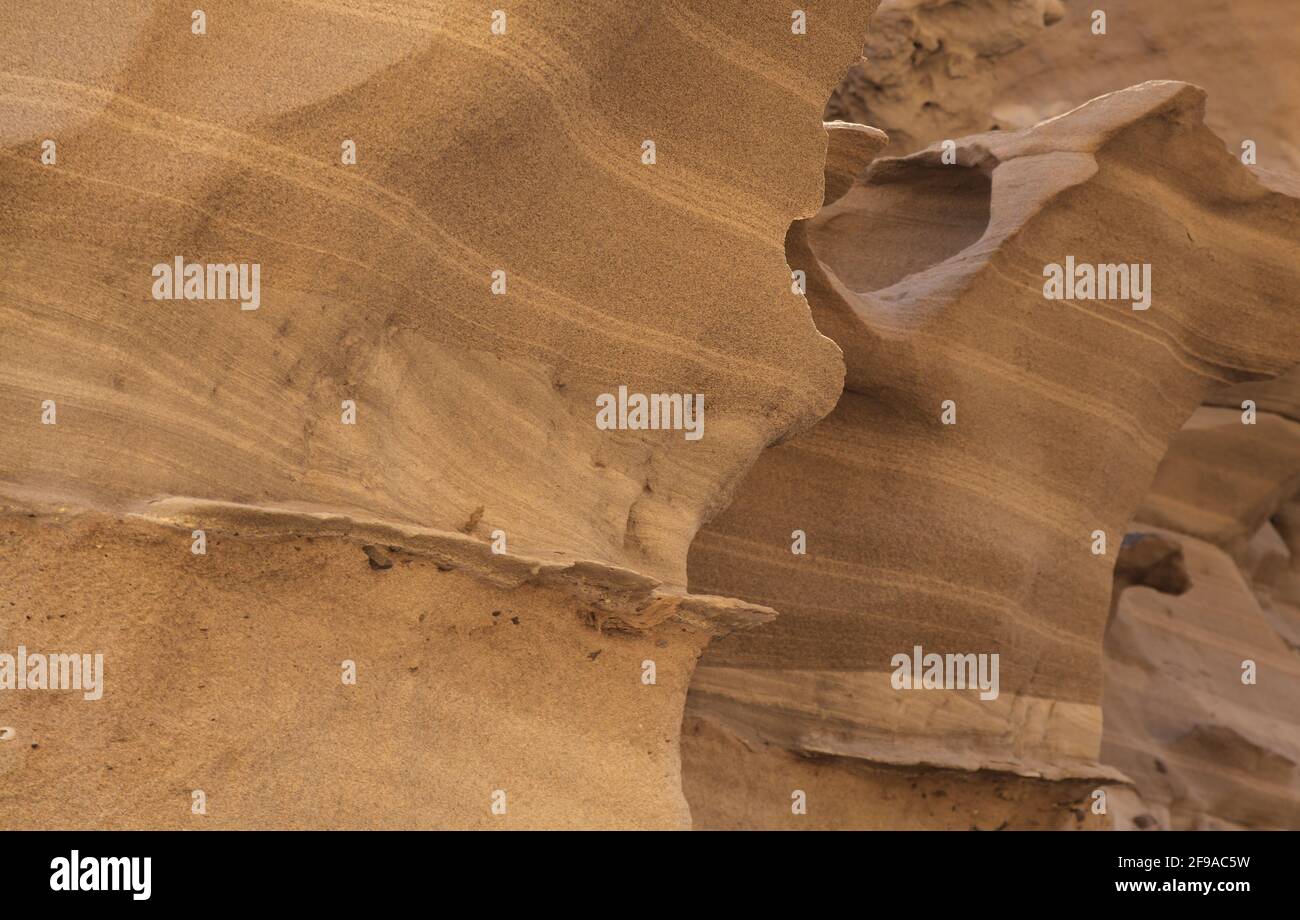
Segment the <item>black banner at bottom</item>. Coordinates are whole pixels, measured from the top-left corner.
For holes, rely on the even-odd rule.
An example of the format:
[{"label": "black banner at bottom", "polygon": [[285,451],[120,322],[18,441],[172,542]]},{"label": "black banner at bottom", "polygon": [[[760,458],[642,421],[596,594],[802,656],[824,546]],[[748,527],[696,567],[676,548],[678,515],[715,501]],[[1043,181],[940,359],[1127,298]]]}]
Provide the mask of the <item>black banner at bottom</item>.
[{"label": "black banner at bottom", "polygon": [[864,905],[905,897],[944,898],[977,893],[987,906],[1065,907],[1098,902],[1162,904],[1181,910],[1195,902],[1227,910],[1254,897],[1277,898],[1295,894],[1295,835],[1288,833],[861,832],[857,833],[287,832],[54,832],[0,833],[0,896],[7,909],[30,903],[133,907],[199,905],[206,907],[279,905],[337,908],[428,902],[430,895],[489,895],[495,907],[516,899],[528,907],[624,903],[635,888],[651,898],[672,897],[685,908],[700,900],[739,907],[752,900],[769,907],[772,898],[853,897]]}]

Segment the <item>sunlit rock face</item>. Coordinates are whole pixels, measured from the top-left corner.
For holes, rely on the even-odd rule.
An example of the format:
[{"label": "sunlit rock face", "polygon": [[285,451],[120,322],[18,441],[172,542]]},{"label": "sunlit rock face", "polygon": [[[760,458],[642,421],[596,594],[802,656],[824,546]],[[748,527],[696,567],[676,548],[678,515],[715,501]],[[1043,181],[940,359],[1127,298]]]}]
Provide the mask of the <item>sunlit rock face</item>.
[{"label": "sunlit rock face", "polygon": [[[758,15],[750,2],[514,4],[501,16],[477,3],[203,3],[201,26],[192,4],[141,2],[6,4],[0,15],[6,60],[0,80],[0,480],[11,522],[3,528],[7,591],[0,633],[15,644],[103,653],[108,687],[97,703],[29,693],[4,715],[13,736],[0,751],[0,826],[618,826],[687,827],[676,744],[688,674],[709,637],[772,616],[744,602],[684,596],[688,543],[763,449],[829,413],[842,389],[843,361],[793,289],[782,245],[791,221],[812,215],[822,198],[824,100],[859,52],[874,2],[827,2],[800,25],[785,8]],[[598,400],[619,390],[700,398],[704,414],[694,431],[597,423]],[[206,793],[207,813],[191,812],[193,791]]]}]

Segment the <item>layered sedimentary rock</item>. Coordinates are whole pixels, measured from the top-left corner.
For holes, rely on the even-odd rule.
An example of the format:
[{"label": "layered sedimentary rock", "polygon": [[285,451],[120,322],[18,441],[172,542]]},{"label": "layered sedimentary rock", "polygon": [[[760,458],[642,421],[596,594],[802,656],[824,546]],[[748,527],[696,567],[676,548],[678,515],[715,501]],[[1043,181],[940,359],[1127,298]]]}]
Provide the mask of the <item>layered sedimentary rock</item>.
[{"label": "layered sedimentary rock", "polygon": [[[683,584],[684,550],[701,514],[762,446],[827,412],[838,388],[840,360],[789,290],[780,244],[791,219],[816,208],[825,140],[814,108],[864,32],[869,5],[844,3],[805,35],[791,35],[789,14],[758,20],[740,3],[699,10],[674,4],[610,16],[598,29],[576,28],[600,12],[520,9],[501,36],[475,4],[388,17],[364,4],[310,15],[294,4],[259,12],[237,4],[207,8],[208,34],[191,35],[188,8],[147,4],[106,76],[71,82],[88,64],[51,59],[44,37],[59,24],[16,24],[19,67],[6,77],[6,122],[21,126],[5,152],[6,246],[6,345],[28,356],[4,382],[35,400],[63,396],[60,449],[3,457],[12,480],[40,463],[47,487],[101,494],[119,504],[160,494],[321,504],[454,531],[482,505],[477,534],[503,528],[519,550],[581,554]],[[647,391],[706,393],[710,435],[698,446],[677,435],[603,436],[591,425],[593,397],[622,383]],[[151,299],[151,267],[179,255],[196,262],[261,264],[261,310],[246,316],[226,305],[161,304]],[[360,28],[369,56],[269,94],[304,64],[277,54],[272,72],[258,70],[256,33],[327,58],[344,26]],[[712,321],[733,303],[746,304],[745,323]],[[338,425],[342,399],[356,401],[360,424]],[[42,165],[40,141],[60,140],[57,166]],[[6,424],[26,425],[32,412],[8,402]],[[356,167],[339,165],[342,141],[356,142]],[[733,112],[729,84],[745,87],[745,113]],[[655,165],[643,164],[643,140],[657,142]],[[117,456],[94,447],[110,427]],[[257,79],[226,79],[244,61]],[[505,271],[505,294],[493,294],[493,271]],[[714,86],[700,94],[690,61]]]},{"label": "layered sedimentary rock", "polygon": [[[806,269],[815,320],[844,350],[847,373],[839,406],[815,428],[763,453],[727,510],[699,533],[689,558],[691,589],[740,597],[781,611],[776,621],[711,645],[693,680],[687,724],[711,723],[754,756],[726,760],[754,792],[732,812],[720,808],[708,757],[687,751],[687,793],[714,825],[759,823],[777,801],[789,816],[792,776],[803,775],[808,801],[838,801],[853,761],[897,765],[920,775],[939,769],[1062,781],[1056,820],[1036,815],[1032,824],[1066,825],[1095,785],[1124,775],[1102,761],[1102,649],[1117,551],[1171,442],[1206,396],[1233,382],[1274,377],[1300,361],[1300,307],[1296,300],[1298,201],[1241,165],[1203,123],[1204,93],[1184,84],[1160,82],[1120,91],[1024,132],[981,134],[900,159],[876,160],[840,198],[790,234],[790,265]],[[894,659],[923,653],[999,655],[1001,688],[992,700],[973,690],[898,690]],[[1149,304],[1136,291],[1047,300],[1052,269],[1075,264],[1150,268]],[[838,771],[763,770],[757,762],[787,751],[847,764]],[[912,823],[914,811],[877,809],[885,822]],[[931,818],[949,827],[953,814]]]},{"label": "layered sedimentary rock", "polygon": [[1177,545],[1186,562],[1190,590],[1175,597],[1137,589],[1116,596],[1118,612],[1106,638],[1105,724],[1103,758],[1133,779],[1135,796],[1116,814],[1120,826],[1293,828],[1300,825],[1300,629],[1300,566],[1295,537],[1295,499],[1300,490],[1300,425],[1287,416],[1300,394],[1300,376],[1295,371],[1276,380],[1242,384],[1211,396],[1174,439],[1137,516],[1140,526],[1162,526],[1161,541]]},{"label": "layered sedimentary rock", "polygon": [[[1242,141],[1254,140],[1259,163],[1273,168],[1300,169],[1300,35],[1294,27],[1294,7],[1276,0],[1109,0],[1104,4],[1073,0],[885,0],[875,17],[862,62],[854,67],[829,101],[827,116],[879,126],[891,136],[891,153],[907,153],[938,140],[991,129],[1016,130],[1064,112],[1093,97],[1151,79],[1176,79],[1198,84],[1209,92],[1207,122],[1230,149],[1240,153]],[[1097,11],[1105,13],[1104,34],[1098,34]]]},{"label": "layered sedimentary rock", "polygon": [[1099,830],[1111,826],[1109,816],[1092,812],[1096,783],[1089,780],[1049,780],[999,772],[981,772],[886,765],[862,759],[793,751],[737,731],[714,718],[687,715],[682,748],[684,785],[696,828],[777,829],[790,830],[883,828],[917,830]]},{"label": "layered sedimentary rock", "polygon": [[1139,514],[1139,520],[1215,543],[1239,561],[1244,563],[1253,538],[1283,503],[1300,491],[1300,424],[1269,412],[1259,413],[1251,424],[1242,424],[1243,410],[1207,407],[1199,409],[1175,438]]},{"label": "layered sedimentary rock", "polygon": [[[1300,446],[1299,185],[1272,168],[1299,164],[1297,35],[1282,3],[1108,2],[1104,26],[1078,0],[885,0],[861,62],[825,100],[862,48],[871,1],[764,11],[740,0],[623,4],[231,3],[138,2],[95,7],[66,2],[0,9],[0,433],[0,827],[902,827],[917,828],[1292,827],[1300,825]],[[695,405],[691,426],[629,423],[626,393]],[[81,654],[104,665],[63,690],[48,685]],[[932,687],[926,655],[948,656]]]},{"label": "layered sedimentary rock", "polygon": [[[693,657],[712,634],[771,616],[750,604],[684,596],[688,542],[763,448],[831,410],[842,386],[843,362],[792,290],[782,243],[791,220],[814,213],[821,197],[824,99],[859,51],[873,2],[822,3],[798,30],[786,9],[758,13],[742,2],[512,4],[506,17],[474,3],[203,4],[156,3],[8,5],[0,14],[7,59],[0,81],[0,431],[0,482],[7,499],[2,634],[9,646],[104,653],[108,688],[98,703],[37,691],[6,697],[0,753],[0,826],[685,826],[675,735]],[[703,394],[707,424],[699,441],[678,430],[600,430],[594,400],[623,386],[642,393]],[[253,298],[157,286],[174,261],[259,270]],[[206,791],[208,815],[191,813],[192,791]],[[339,681],[344,658],[357,666],[354,687]]]}]

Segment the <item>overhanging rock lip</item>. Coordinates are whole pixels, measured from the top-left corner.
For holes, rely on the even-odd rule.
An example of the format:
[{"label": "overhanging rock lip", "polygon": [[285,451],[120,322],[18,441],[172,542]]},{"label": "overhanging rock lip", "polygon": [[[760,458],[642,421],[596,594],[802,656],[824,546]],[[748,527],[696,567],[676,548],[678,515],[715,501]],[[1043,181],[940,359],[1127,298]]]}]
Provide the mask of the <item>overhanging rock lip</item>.
[{"label": "overhanging rock lip", "polygon": [[894,766],[909,766],[933,769],[943,769],[974,773],[985,772],[1001,773],[1048,781],[1096,781],[1111,784],[1133,785],[1133,781],[1120,770],[1097,761],[1066,759],[1054,760],[1031,758],[1020,760],[1001,760],[994,758],[961,755],[942,750],[928,751],[916,757],[889,750],[887,746],[846,745],[829,739],[804,738],[792,752],[832,757],[839,759]]},{"label": "overhanging rock lip", "polygon": [[528,584],[562,586],[574,592],[575,600],[587,607],[591,625],[641,632],[671,618],[716,637],[771,621],[777,616],[776,610],[734,598],[689,594],[636,571],[609,563],[560,554],[554,560],[514,553],[494,553],[490,545],[462,533],[385,520],[357,512],[289,505],[244,503],[183,496],[165,496],[120,507],[99,507],[79,499],[66,501],[5,484],[0,490],[0,514],[23,513],[40,517],[69,518],[88,513],[105,514],[176,530],[202,529],[211,534],[238,534],[241,539],[268,539],[303,536],[336,538],[361,545],[379,544],[400,552],[432,560],[509,589]]}]

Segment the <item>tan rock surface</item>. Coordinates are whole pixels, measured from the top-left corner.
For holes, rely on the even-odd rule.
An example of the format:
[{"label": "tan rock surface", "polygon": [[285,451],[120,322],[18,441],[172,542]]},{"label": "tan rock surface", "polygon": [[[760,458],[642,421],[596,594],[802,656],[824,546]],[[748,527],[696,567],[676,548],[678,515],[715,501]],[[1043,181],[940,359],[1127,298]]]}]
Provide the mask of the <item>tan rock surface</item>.
[{"label": "tan rock surface", "polygon": [[[1109,818],[1091,812],[1093,782],[1032,779],[1013,774],[879,765],[858,758],[799,754],[752,737],[741,737],[712,719],[687,717],[683,729],[683,778],[696,829],[780,829],[785,830],[887,828],[915,830],[1099,830],[1109,828]],[[804,814],[793,813],[796,793],[803,793]]]},{"label": "tan rock surface", "polygon": [[[1277,0],[1109,0],[1104,4],[1073,0],[885,0],[873,21],[862,61],[851,70],[828,104],[827,117],[878,126],[891,136],[891,154],[907,154],[937,141],[995,128],[1012,132],[1067,111],[1089,99],[1149,80],[1170,79],[1194,83],[1209,91],[1207,123],[1235,154],[1245,139],[1255,140],[1259,164],[1272,169],[1300,171],[1300,33],[1295,28],[1293,7]],[[1106,34],[1093,34],[1093,13],[1100,9],[1106,13]]]},{"label": "tan rock surface", "polygon": [[[5,13],[20,64],[4,76],[6,108],[22,133],[8,139],[3,179],[5,256],[3,346],[25,360],[5,367],[4,385],[27,400],[6,400],[5,426],[27,426],[42,398],[58,399],[63,410],[57,445],[11,438],[0,458],[8,479],[118,502],[169,495],[353,509],[389,519],[454,531],[481,505],[478,535],[502,528],[521,551],[565,553],[627,566],[683,586],[686,548],[695,529],[762,447],[829,412],[840,384],[841,361],[790,291],[781,245],[791,219],[811,213],[819,202],[825,136],[815,112],[855,52],[873,4],[833,4],[808,36],[791,36],[788,12],[758,20],[740,3],[629,9],[617,2],[566,12],[552,5],[520,8],[507,35],[490,35],[488,14],[469,2],[405,17],[342,4],[317,17],[295,4],[209,6],[209,35],[190,35],[188,6],[130,3],[136,29],[97,70],[43,52],[59,22]],[[594,429],[593,398],[624,383],[647,392],[705,392],[710,436],[697,444],[665,432],[608,436]],[[196,261],[259,261],[262,308],[152,301],[150,266],[180,256]],[[285,39],[271,73],[260,70],[254,34]],[[284,77],[332,55],[344,60],[304,83]],[[58,166],[41,166],[38,142],[48,133],[60,140]],[[342,399],[356,400],[360,422],[352,429],[337,424]],[[338,165],[342,138],[358,143],[357,167]],[[659,139],[656,165],[640,162],[644,138]],[[507,270],[507,294],[493,296],[491,272]],[[344,24],[355,21],[366,38],[356,53]],[[685,62],[694,62],[711,86],[702,94]],[[570,28],[590,16],[603,19],[597,32]],[[745,304],[745,322],[731,320],[733,304]],[[744,115],[732,108],[743,86]]]},{"label": "tan rock surface", "polygon": [[1259,414],[1254,424],[1242,424],[1242,410],[1206,407],[1199,409],[1175,437],[1137,516],[1139,520],[1205,540],[1223,548],[1241,562],[1245,561],[1252,538],[1285,501],[1300,493],[1300,423],[1266,412]]},{"label": "tan rock surface", "polygon": [[[792,290],[782,244],[791,220],[812,214],[822,198],[823,101],[858,53],[874,2],[821,4],[806,34],[793,34],[788,9],[757,16],[749,2],[512,4],[505,34],[491,32],[491,10],[474,3],[205,3],[207,34],[191,34],[191,4],[125,1],[94,8],[70,2],[0,8],[7,60],[0,77],[0,352],[0,484],[15,508],[7,522],[3,636],[10,645],[86,645],[105,654],[109,688],[98,704],[35,693],[10,710],[17,738],[0,749],[0,826],[485,826],[491,790],[513,790],[507,826],[687,826],[675,741],[689,666],[709,635],[769,615],[728,599],[684,598],[688,542],[763,448],[828,413],[842,388],[842,360]],[[688,441],[681,431],[598,431],[594,398],[618,389],[705,395],[706,437]],[[260,265],[260,305],[154,300],[152,267],[180,256],[191,262]],[[189,816],[190,789],[210,792],[210,821]],[[338,683],[341,657],[359,662],[356,694]],[[208,556],[189,553],[189,527],[212,533]],[[460,569],[445,574],[419,554],[450,554]],[[518,613],[522,626],[493,622],[492,609]],[[42,164],[42,140],[57,141],[57,163]],[[643,662],[654,659],[660,684],[642,684]],[[340,162],[343,141],[356,142],[356,165]],[[344,400],[356,402],[356,425],[341,424]],[[57,405],[57,424],[40,423],[45,400]],[[509,540],[504,556],[488,549],[497,531]],[[506,293],[492,293],[495,270],[506,271]]]},{"label": "tan rock surface", "polygon": [[[1201,121],[1203,93],[1179,83],[1152,83],[1107,96],[1030,131],[964,138],[946,166],[937,147],[905,159],[876,160],[849,191],[804,225],[805,245],[792,233],[791,265],[811,264],[809,296],[818,323],[846,352],[846,389],[836,410],[815,428],[765,452],[726,511],[702,530],[691,550],[691,588],[741,597],[781,611],[775,622],[712,645],[695,676],[687,712],[792,751],[1052,778],[1118,776],[1101,762],[1102,638],[1110,602],[1115,553],[1172,439],[1208,394],[1235,380],[1279,375],[1300,358],[1300,307],[1295,298],[1297,200],[1272,190],[1227,154]],[[1134,311],[1128,302],[1044,300],[1043,267],[1071,255],[1085,262],[1150,261],[1154,277],[1151,309]],[[1002,694],[982,702],[974,692],[900,692],[891,687],[892,656],[919,647],[938,653],[999,653]],[[790,552],[795,529],[807,533],[807,556]],[[1109,536],[1105,556],[1089,552],[1096,529]],[[943,401],[955,402],[956,424],[942,425]],[[1230,325],[1221,316],[1226,301],[1235,305]]]},{"label": "tan rock surface", "polygon": [[[640,630],[592,625],[613,591],[574,584],[568,575],[530,577],[527,568],[486,579],[471,560],[419,544],[383,546],[392,568],[372,568],[360,543],[376,534],[358,527],[261,527],[247,518],[231,517],[210,533],[207,556],[190,555],[189,528],[136,517],[54,514],[8,516],[0,531],[7,641],[37,652],[103,651],[105,692],[97,702],[73,693],[15,692],[2,717],[17,733],[0,748],[0,824],[7,828],[407,828],[684,827],[690,822],[680,791],[677,741],[685,689],[697,655],[712,635],[706,625],[669,617]],[[641,683],[642,661],[656,661],[656,684]],[[193,791],[205,794],[206,815],[192,814]],[[355,662],[356,685],[341,680],[343,662]],[[505,792],[506,814],[491,812],[495,791]]]},{"label": "tan rock surface", "polygon": [[[1268,0],[1112,0],[1102,36],[1082,0],[881,0],[842,0],[796,13],[737,1],[514,3],[499,34],[492,10],[467,2],[205,2],[206,34],[191,33],[192,6],[166,0],[59,1],[0,10],[0,653],[103,653],[104,698],[72,692],[0,692],[0,828],[1122,828],[1300,828],[1300,179],[1300,43],[1288,5]],[[706,435],[599,428],[596,399],[619,390],[704,395]],[[175,260],[259,266],[256,310],[227,299],[157,300],[152,268]],[[1152,267],[1149,309],[1118,299],[1045,299],[1046,266],[1067,260]],[[1000,661],[995,689],[899,689],[895,656],[921,651]],[[1244,139],[1258,143],[1258,168],[1238,160]]]},{"label": "tan rock surface", "polygon": [[[1187,829],[1222,827],[1293,828],[1300,826],[1300,739],[1300,656],[1276,634],[1231,558],[1220,549],[1195,538],[1168,533],[1182,545],[1193,585],[1186,594],[1174,598],[1140,586],[1122,594],[1116,619],[1106,638],[1105,727],[1102,757],[1133,780],[1146,812],[1164,828]],[[1243,683],[1243,665],[1254,661],[1258,676],[1256,684]]]},{"label": "tan rock surface", "polygon": [[[1295,539],[1295,499],[1300,489],[1300,427],[1284,414],[1295,404],[1300,377],[1294,371],[1275,380],[1246,383],[1212,394],[1174,439],[1137,517],[1140,521],[1164,526],[1157,539],[1178,546],[1191,588],[1177,597],[1136,589],[1116,594],[1117,615],[1106,637],[1104,760],[1132,777],[1136,796],[1117,817],[1117,826],[1128,827],[1140,819],[1168,828],[1293,828],[1300,825],[1300,562]],[[1241,408],[1246,399],[1256,403],[1254,413]]]}]

